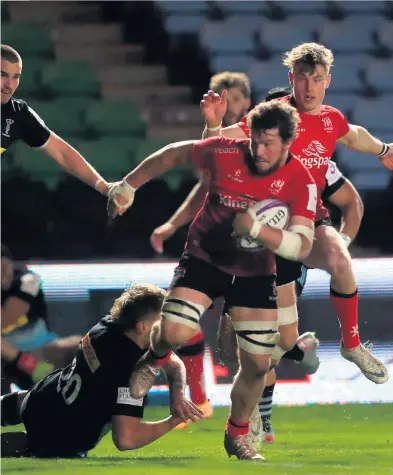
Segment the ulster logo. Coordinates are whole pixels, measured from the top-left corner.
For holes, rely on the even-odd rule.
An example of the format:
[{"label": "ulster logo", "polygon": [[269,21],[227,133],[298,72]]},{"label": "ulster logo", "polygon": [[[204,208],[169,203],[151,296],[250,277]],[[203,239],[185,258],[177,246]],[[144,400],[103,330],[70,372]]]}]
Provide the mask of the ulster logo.
[{"label": "ulster logo", "polygon": [[281,190],[285,183],[284,181],[279,179],[274,181],[273,182],[269,188],[269,191],[274,194],[278,194]]}]

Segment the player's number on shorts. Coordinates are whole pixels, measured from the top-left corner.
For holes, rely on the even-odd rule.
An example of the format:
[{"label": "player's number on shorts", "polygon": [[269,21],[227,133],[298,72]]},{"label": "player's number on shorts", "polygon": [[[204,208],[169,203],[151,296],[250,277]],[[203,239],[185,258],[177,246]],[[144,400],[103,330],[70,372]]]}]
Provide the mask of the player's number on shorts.
[{"label": "player's number on shorts", "polygon": [[67,405],[71,405],[76,399],[78,395],[81,388],[82,382],[82,380],[80,376],[76,373],[75,372],[69,380],[68,380],[66,385],[65,385],[61,391],[64,400]]},{"label": "player's number on shorts", "polygon": [[308,184],[307,187],[308,187],[309,195],[307,207],[307,210],[311,211],[315,213],[316,212],[317,200],[317,188],[315,184]]}]

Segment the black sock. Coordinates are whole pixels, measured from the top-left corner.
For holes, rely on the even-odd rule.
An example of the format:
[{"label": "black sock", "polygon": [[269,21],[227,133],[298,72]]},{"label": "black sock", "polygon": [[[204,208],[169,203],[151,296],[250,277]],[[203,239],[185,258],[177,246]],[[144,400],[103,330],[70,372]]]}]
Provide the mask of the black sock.
[{"label": "black sock", "polygon": [[304,356],[304,353],[302,349],[300,349],[296,344],[294,347],[283,355],[283,358],[289,359],[297,361],[302,361]]},{"label": "black sock", "polygon": [[0,400],[1,402],[1,426],[15,425],[22,423],[18,406],[18,391],[13,393],[2,396]]},{"label": "black sock", "polygon": [[266,420],[266,419],[270,420],[272,409],[273,401],[273,397],[275,385],[275,383],[273,383],[273,384],[269,386],[265,386],[264,390],[261,396],[258,406],[259,406],[259,410],[262,421]]}]

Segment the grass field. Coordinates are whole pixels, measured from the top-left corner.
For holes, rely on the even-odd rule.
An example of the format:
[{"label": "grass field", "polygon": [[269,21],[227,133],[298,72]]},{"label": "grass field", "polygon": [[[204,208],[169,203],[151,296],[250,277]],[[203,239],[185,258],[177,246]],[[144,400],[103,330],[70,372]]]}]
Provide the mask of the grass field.
[{"label": "grass field", "polygon": [[[223,448],[223,430],[227,413],[225,408],[216,409],[213,419],[200,422],[182,431],[174,431],[147,447],[133,452],[118,452],[112,443],[110,434],[104,438],[96,449],[90,453],[88,458],[80,460],[56,460],[10,459],[2,460],[2,474],[13,474],[52,475],[56,474],[91,475],[95,474],[112,475],[133,474],[140,475],[151,474],[176,475],[180,474],[195,475],[203,474],[232,475],[260,474],[267,475],[336,475],[345,474],[368,475],[382,475],[393,474],[393,406],[387,405],[356,405],[285,407],[274,408],[274,422],[277,438],[276,444],[263,447],[262,452],[268,460],[262,465],[252,462],[240,462],[233,458],[229,460]],[[160,408],[147,408],[145,420],[154,420],[166,416],[167,410]]]}]

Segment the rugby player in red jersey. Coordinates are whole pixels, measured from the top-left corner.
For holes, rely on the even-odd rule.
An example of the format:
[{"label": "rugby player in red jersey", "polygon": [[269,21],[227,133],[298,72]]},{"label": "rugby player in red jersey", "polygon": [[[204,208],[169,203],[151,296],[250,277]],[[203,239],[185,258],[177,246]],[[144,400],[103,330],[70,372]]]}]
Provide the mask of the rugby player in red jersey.
[{"label": "rugby player in red jersey", "polygon": [[[151,179],[178,165],[192,163],[209,176],[208,197],[190,227],[184,252],[175,271],[168,295],[163,306],[160,325],[153,327],[150,350],[135,369],[130,383],[134,397],[140,397],[148,392],[160,367],[164,370],[172,350],[184,345],[199,327],[199,318],[217,297],[222,296],[226,299],[238,340],[240,368],[233,385],[231,396],[232,403],[225,434],[224,446],[229,456],[234,455],[241,459],[263,460],[248,440],[249,420],[262,392],[266,375],[272,362],[271,355],[279,338],[275,280],[275,254],[293,260],[302,260],[309,254],[313,240],[317,193],[316,186],[310,174],[301,162],[288,153],[291,143],[296,136],[299,115],[291,105],[280,100],[261,104],[249,114],[248,123],[251,131],[251,139],[234,140],[223,137],[216,137],[208,140],[179,142],[168,146],[153,154],[110,190],[108,207],[111,215],[122,214],[133,202],[135,190]],[[288,230],[274,229],[255,220],[255,214],[251,208],[257,202],[273,198],[288,204],[291,213]],[[241,246],[238,236],[248,236],[261,242],[254,253]]]},{"label": "rugby player in red jersey", "polygon": [[[358,293],[356,279],[352,268],[350,255],[347,249],[347,243],[331,225],[326,209],[323,208],[320,197],[325,186],[325,177],[329,162],[337,142],[357,151],[377,155],[386,168],[393,169],[393,144],[385,144],[373,136],[363,127],[348,124],[342,113],[335,108],[322,104],[326,90],[331,82],[330,68],[334,62],[333,53],[322,45],[314,43],[303,43],[285,54],[284,64],[289,68],[289,80],[293,88],[293,94],[281,99],[297,107],[301,122],[298,129],[298,136],[292,145],[291,152],[301,160],[311,173],[318,187],[318,202],[316,220],[315,242],[308,258],[302,261],[309,267],[324,269],[331,275],[331,289],[330,298],[340,323],[342,339],[340,345],[342,357],[356,364],[367,378],[377,384],[386,382],[389,376],[386,366],[360,343],[358,323]],[[221,129],[221,121],[226,109],[226,100],[210,91],[203,99],[201,106],[206,122],[204,137],[219,135],[235,138],[242,138],[250,136],[245,118],[236,125]],[[294,308],[290,303],[294,298],[294,291],[289,287],[280,289],[278,293],[278,301],[288,302],[287,309]],[[276,346],[277,360],[286,349]],[[294,317],[287,311],[288,322]]]}]

